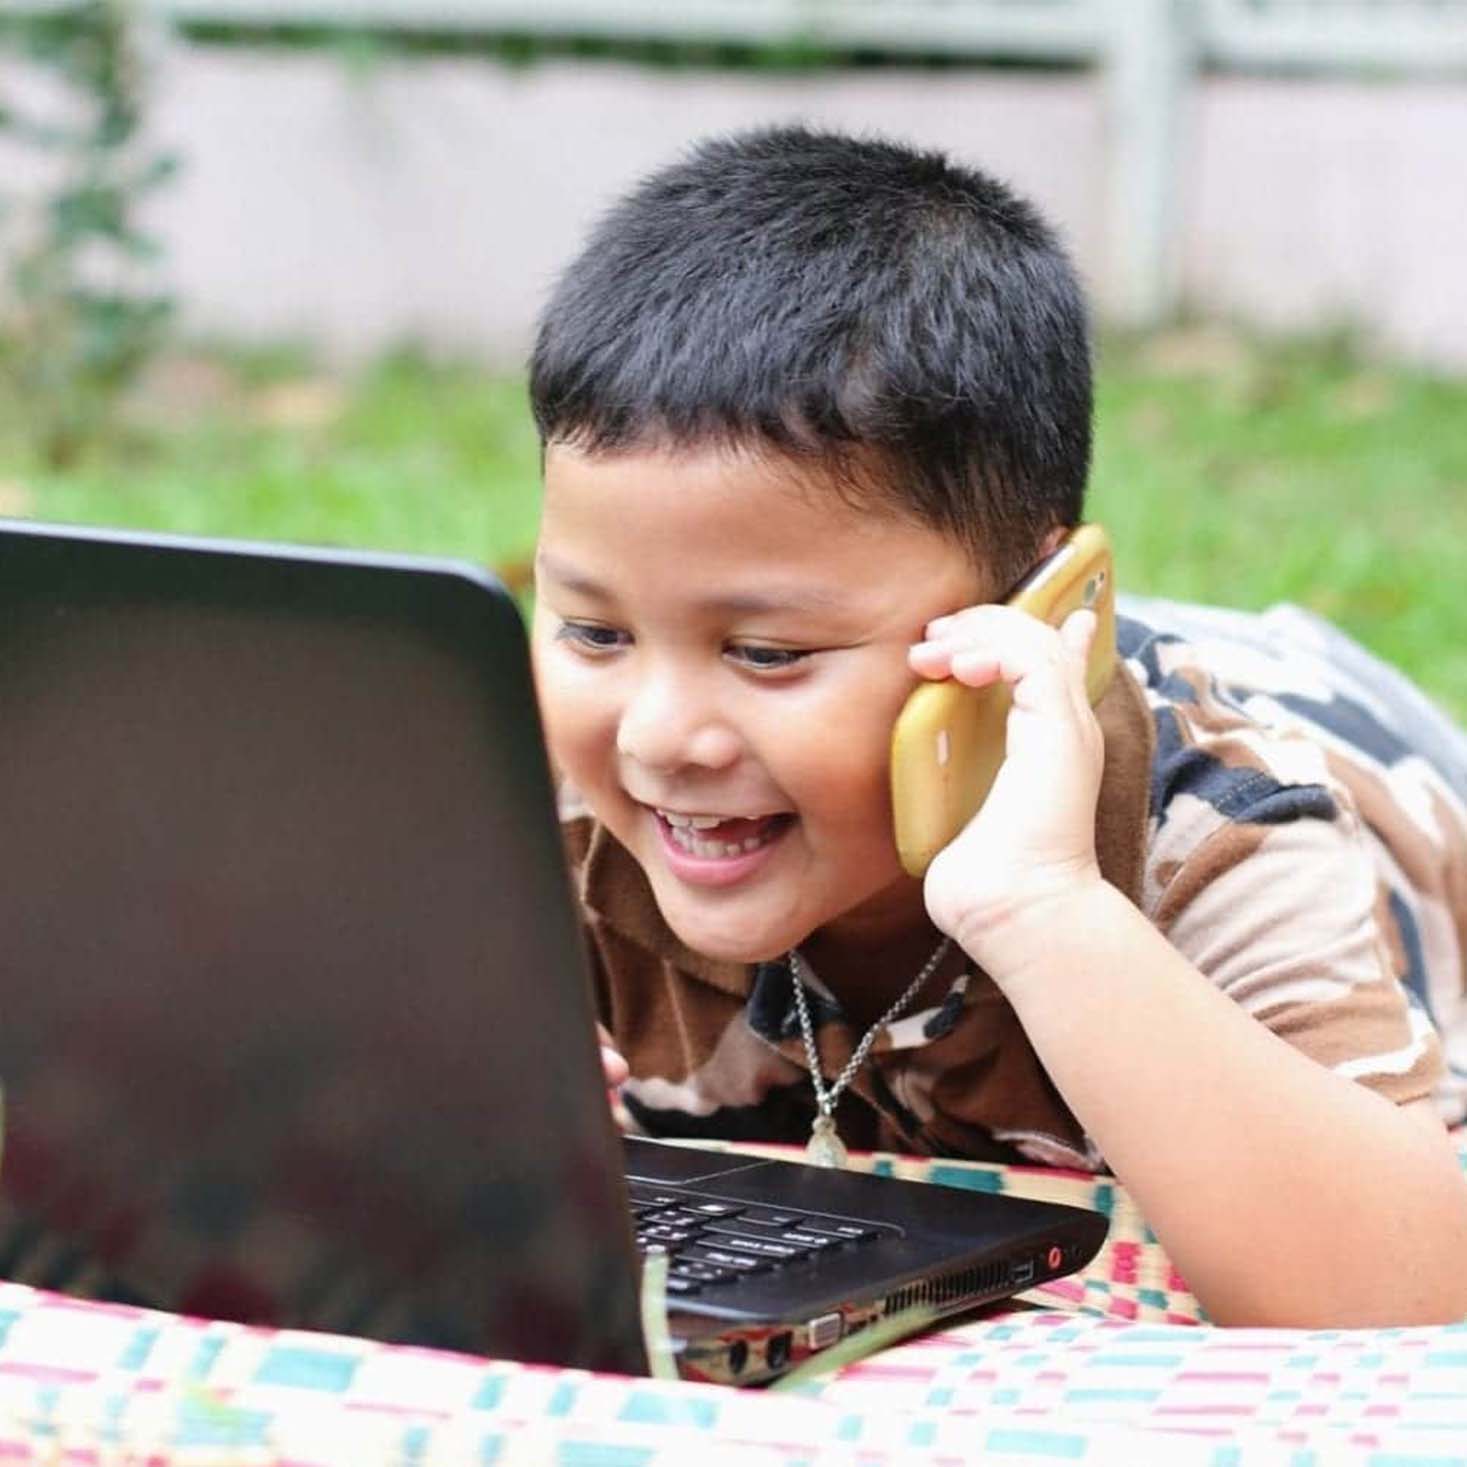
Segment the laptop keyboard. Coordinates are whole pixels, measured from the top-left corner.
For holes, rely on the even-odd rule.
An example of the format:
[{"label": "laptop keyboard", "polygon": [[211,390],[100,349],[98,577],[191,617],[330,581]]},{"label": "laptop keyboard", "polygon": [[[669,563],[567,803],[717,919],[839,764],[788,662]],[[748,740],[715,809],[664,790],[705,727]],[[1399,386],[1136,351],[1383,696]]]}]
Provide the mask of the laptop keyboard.
[{"label": "laptop keyboard", "polygon": [[633,1182],[628,1186],[637,1250],[644,1255],[655,1245],[669,1256],[667,1290],[670,1295],[687,1296],[828,1251],[864,1246],[884,1235],[899,1236],[898,1230],[877,1224],[761,1206],[673,1188]]}]

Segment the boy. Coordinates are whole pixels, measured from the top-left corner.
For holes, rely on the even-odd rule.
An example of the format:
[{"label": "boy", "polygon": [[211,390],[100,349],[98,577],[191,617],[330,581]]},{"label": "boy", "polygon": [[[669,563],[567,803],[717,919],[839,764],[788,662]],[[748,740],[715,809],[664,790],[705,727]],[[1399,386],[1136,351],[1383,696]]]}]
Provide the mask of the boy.
[{"label": "boy", "polygon": [[[1467,805],[1431,767],[1301,726],[1282,697],[1262,708],[1213,678],[1191,642],[1125,621],[1122,670],[1093,714],[1082,687],[1092,616],[1079,612],[1057,632],[996,603],[1080,518],[1089,458],[1091,395],[1085,310],[1071,266],[1033,209],[981,175],[897,147],[784,128],[708,144],[635,190],[600,226],[549,302],[534,355],[531,394],[545,449],[545,506],[537,560],[536,669],[552,755],[567,784],[566,833],[598,969],[599,1010],[630,1072],[621,1093],[633,1121],[652,1133],[805,1141],[834,1158],[839,1144],[1110,1168],[1127,1186],[1209,1314],[1219,1322],[1338,1325],[1426,1322],[1467,1316],[1467,1197],[1441,1117],[1461,1101],[1423,1006],[1459,1000],[1467,897]],[[894,716],[919,677],[1012,686],[1007,758],[989,800],[919,884],[897,865],[886,789]]]}]

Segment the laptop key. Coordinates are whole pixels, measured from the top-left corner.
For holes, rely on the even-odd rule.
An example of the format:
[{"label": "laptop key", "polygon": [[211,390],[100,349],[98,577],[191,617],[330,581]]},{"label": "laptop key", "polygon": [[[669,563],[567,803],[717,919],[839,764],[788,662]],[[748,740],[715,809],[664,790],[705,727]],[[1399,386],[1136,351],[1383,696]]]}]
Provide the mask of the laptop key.
[{"label": "laptop key", "polygon": [[810,1250],[764,1238],[748,1237],[731,1233],[718,1234],[718,1246],[722,1248],[735,1249],[743,1253],[751,1253],[758,1257],[767,1258],[783,1262],[803,1257]]},{"label": "laptop key", "polygon": [[777,1240],[807,1250],[816,1250],[839,1247],[848,1240],[828,1235],[817,1234],[792,1228],[777,1235]]},{"label": "laptop key", "polygon": [[706,1226],[708,1219],[683,1207],[664,1210],[658,1214],[657,1221],[661,1224],[680,1227],[691,1226],[701,1227]]},{"label": "laptop key", "polygon": [[666,1226],[659,1223],[643,1230],[640,1236],[649,1242],[674,1245],[685,1243],[697,1236],[696,1232],[691,1230]]},{"label": "laptop key", "polygon": [[696,1294],[702,1291],[704,1282],[669,1273],[665,1283],[666,1292],[670,1295],[678,1295],[683,1296]]},{"label": "laptop key", "polygon": [[744,1213],[743,1220],[747,1222],[778,1229],[799,1228],[804,1225],[804,1215],[769,1209],[754,1209]]},{"label": "laptop key", "polygon": [[844,1241],[863,1241],[876,1236],[876,1229],[858,1224],[811,1219],[807,1219],[801,1226],[801,1231],[835,1237]]},{"label": "laptop key", "polygon": [[753,1223],[742,1217],[728,1219],[700,1219],[700,1225],[708,1235],[738,1234],[743,1236],[777,1238],[783,1230],[769,1225]]},{"label": "laptop key", "polygon": [[685,1204],[689,1210],[703,1217],[712,1218],[722,1218],[736,1216],[746,1210],[742,1207],[728,1203],[709,1201],[700,1201]]},{"label": "laptop key", "polygon": [[655,1207],[671,1207],[679,1205],[682,1199],[675,1195],[629,1185],[628,1192],[629,1200],[634,1204],[647,1205]]},{"label": "laptop key", "polygon": [[743,1273],[759,1271],[773,1266],[775,1260],[722,1248],[698,1247],[689,1249],[682,1255],[687,1261],[708,1263]]},{"label": "laptop key", "polygon": [[736,1275],[728,1270],[719,1268],[706,1264],[677,1259],[670,1267],[670,1274],[686,1278],[705,1284],[715,1284],[729,1281]]}]

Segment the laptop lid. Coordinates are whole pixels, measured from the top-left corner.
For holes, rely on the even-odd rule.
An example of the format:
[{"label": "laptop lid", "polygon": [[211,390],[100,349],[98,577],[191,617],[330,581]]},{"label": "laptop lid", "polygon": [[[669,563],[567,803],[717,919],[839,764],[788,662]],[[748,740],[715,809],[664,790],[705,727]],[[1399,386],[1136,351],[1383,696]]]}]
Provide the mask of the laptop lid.
[{"label": "laptop lid", "polygon": [[619,1162],[596,1059],[586,964],[569,899],[522,630],[512,600],[480,572],[452,563],[17,525],[0,528],[0,1070],[5,1096],[0,1273],[184,1312],[374,1335],[506,1357],[634,1372],[644,1368]]}]

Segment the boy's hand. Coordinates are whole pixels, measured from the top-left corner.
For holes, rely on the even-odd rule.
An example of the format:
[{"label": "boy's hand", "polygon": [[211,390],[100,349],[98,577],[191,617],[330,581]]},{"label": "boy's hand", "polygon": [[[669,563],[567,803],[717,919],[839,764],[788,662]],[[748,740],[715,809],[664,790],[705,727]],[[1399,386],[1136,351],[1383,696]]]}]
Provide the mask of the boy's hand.
[{"label": "boy's hand", "polygon": [[1101,877],[1095,852],[1094,821],[1104,755],[1102,734],[1086,694],[1087,657],[1097,622],[1092,611],[1075,611],[1058,631],[1025,612],[997,604],[972,607],[928,624],[925,641],[912,647],[908,659],[913,670],[930,679],[953,678],[976,689],[1004,681],[1014,697],[1007,725],[1006,756],[986,801],[961,834],[935,858],[926,875],[924,895],[931,918],[999,981],[1006,966],[1005,940],[1037,914],[1044,920],[1063,919],[1056,900]]},{"label": "boy's hand", "polygon": [[629,1077],[629,1068],[624,1058],[615,1047],[615,1041],[607,1030],[598,1022],[597,1031],[606,1086],[613,1101],[615,1100],[615,1091]]},{"label": "boy's hand", "polygon": [[630,1076],[629,1066],[615,1046],[615,1041],[606,1028],[598,1022],[596,1026],[608,1102],[614,1124],[622,1133],[633,1129],[632,1122],[622,1099],[620,1087]]}]

